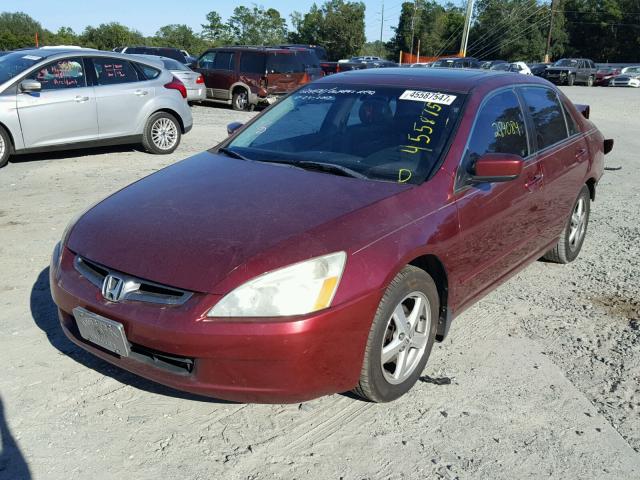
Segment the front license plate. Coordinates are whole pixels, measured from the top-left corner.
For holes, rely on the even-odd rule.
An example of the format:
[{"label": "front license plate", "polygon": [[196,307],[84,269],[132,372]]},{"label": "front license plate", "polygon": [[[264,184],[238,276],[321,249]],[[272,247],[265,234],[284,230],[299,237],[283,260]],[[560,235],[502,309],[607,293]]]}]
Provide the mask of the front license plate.
[{"label": "front license plate", "polygon": [[102,347],[121,356],[128,356],[130,353],[130,346],[125,334],[123,325],[117,322],[91,312],[81,307],[77,307],[73,309],[73,314],[79,329],[81,336],[86,340]]}]

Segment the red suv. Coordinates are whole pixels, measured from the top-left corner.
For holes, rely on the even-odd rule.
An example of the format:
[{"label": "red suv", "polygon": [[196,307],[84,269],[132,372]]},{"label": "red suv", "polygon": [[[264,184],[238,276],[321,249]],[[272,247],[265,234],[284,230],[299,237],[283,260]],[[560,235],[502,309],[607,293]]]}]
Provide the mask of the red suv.
[{"label": "red suv", "polygon": [[204,76],[208,99],[231,105],[236,110],[249,110],[260,104],[268,105],[274,103],[278,98],[307,83],[312,80],[309,70],[309,52],[303,49],[256,47],[223,47],[208,50],[199,57],[193,68]]},{"label": "red suv", "polygon": [[109,362],[174,388],[238,401],[295,402],[330,393],[352,390],[372,401],[391,401],[409,390],[422,373],[435,341],[444,339],[453,318],[517,272],[541,257],[564,264],[577,258],[586,236],[590,209],[603,168],[604,156],[613,146],[586,117],[555,86],[539,78],[484,70],[430,69],[374,69],[337,74],[306,85],[242,126],[230,125],[231,136],[215,148],[161,170],[101,201],[68,227],[53,254],[49,280],[63,330],[73,342]]}]

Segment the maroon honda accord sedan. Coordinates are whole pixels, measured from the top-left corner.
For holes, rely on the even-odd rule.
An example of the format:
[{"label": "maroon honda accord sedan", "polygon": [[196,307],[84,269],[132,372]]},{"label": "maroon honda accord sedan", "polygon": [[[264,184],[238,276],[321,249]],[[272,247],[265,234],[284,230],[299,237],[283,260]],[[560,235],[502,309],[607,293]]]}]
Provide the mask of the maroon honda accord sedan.
[{"label": "maroon honda accord sedan", "polygon": [[300,88],[244,125],[230,124],[230,138],[210,150],[168,167],[123,189],[92,207],[68,227],[53,255],[49,279],[64,333],[79,346],[113,364],[176,389],[243,402],[296,402],[326,394],[352,390],[368,400],[379,402],[394,400],[412,388],[425,366],[435,341],[445,338],[452,319],[506,279],[540,257],[565,264],[577,258],[584,241],[597,184],[603,172],[604,154],[613,147],[587,118],[588,108],[578,109],[555,86],[539,78],[476,70],[378,69],[337,74]]}]

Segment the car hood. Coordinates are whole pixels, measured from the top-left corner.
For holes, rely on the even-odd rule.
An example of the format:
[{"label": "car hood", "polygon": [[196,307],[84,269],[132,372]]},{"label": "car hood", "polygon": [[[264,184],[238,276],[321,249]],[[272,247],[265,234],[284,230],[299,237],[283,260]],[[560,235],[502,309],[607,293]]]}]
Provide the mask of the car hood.
[{"label": "car hood", "polygon": [[[279,165],[239,160],[205,152],[161,170],[127,187],[104,200],[81,217],[71,231],[67,245],[70,250],[100,264],[140,278],[187,290],[216,293],[213,288],[231,272],[251,259],[287,240],[303,239],[307,231],[412,187],[406,185],[349,178]],[[324,254],[323,241],[314,242],[308,257]]]}]

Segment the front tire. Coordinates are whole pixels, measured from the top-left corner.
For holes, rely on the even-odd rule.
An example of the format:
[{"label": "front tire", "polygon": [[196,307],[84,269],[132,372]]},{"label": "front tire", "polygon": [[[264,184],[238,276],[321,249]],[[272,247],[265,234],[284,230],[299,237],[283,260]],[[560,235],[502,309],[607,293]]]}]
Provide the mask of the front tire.
[{"label": "front tire", "polygon": [[12,148],[11,140],[8,134],[4,128],[0,127],[0,168],[5,167],[8,163]]},{"label": "front tire", "polygon": [[359,384],[353,392],[367,400],[375,402],[388,402],[398,398],[411,389],[419,377],[425,366],[433,346],[438,321],[439,303],[438,292],[434,281],[427,273],[416,267],[408,265],[391,282],[380,303],[373,321],[366,346]]},{"label": "front tire", "polygon": [[150,116],[145,127],[142,141],[144,149],[148,152],[155,154],[171,154],[178,146],[181,139],[181,130],[179,122],[173,115],[166,112],[156,112]]},{"label": "front tire", "polygon": [[588,186],[584,184],[572,208],[570,216],[557,244],[543,256],[543,259],[556,263],[565,264],[569,263],[576,259],[580,252],[586,235],[590,212],[590,194]]}]

